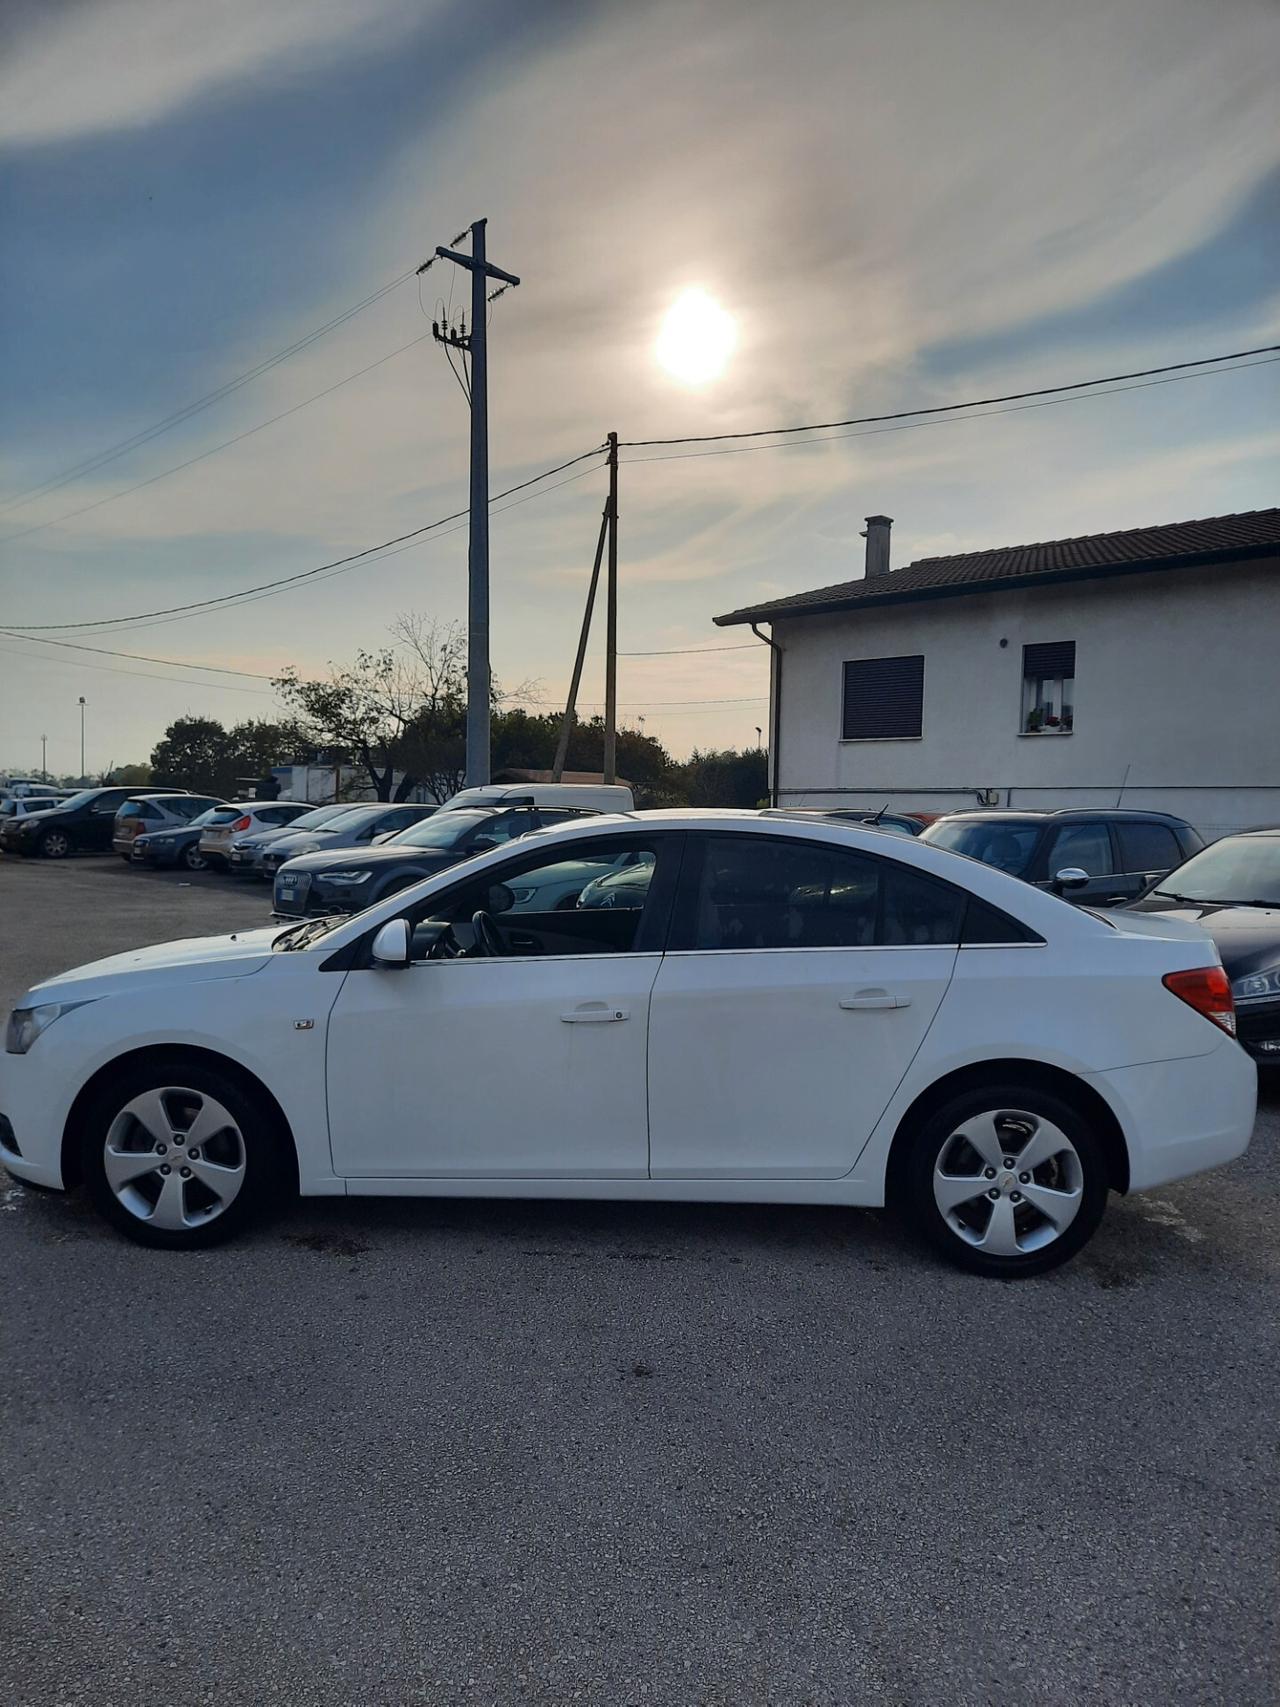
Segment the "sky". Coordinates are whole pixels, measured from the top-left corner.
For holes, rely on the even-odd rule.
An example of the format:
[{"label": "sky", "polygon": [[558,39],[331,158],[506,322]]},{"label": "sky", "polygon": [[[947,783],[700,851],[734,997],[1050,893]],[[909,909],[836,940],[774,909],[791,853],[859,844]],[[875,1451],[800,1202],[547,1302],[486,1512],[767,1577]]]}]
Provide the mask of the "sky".
[{"label": "sky", "polygon": [[[467,407],[429,330],[440,308],[464,306],[465,277],[446,265],[402,278],[476,218],[487,217],[490,258],[522,279],[489,310],[492,491],[499,492],[618,433],[626,441],[839,419],[1015,391],[1280,341],[1280,137],[1273,106],[1280,14],[1270,0],[789,0],[273,0],[9,0],[0,68],[0,358],[0,625],[91,623],[230,593],[327,563],[466,507]],[[624,449],[620,480],[620,651],[620,686],[620,712],[673,749],[754,743],[768,706],[765,649],[711,619],[742,604],[860,575],[864,516],[893,515],[893,560],[1260,508],[1277,502],[1280,366],[1264,366],[1031,411],[715,456]],[[143,759],[175,716],[275,716],[269,676],[289,665],[309,675],[382,643],[399,612],[450,621],[466,614],[466,532],[460,526],[308,585],[209,614],[58,632],[53,637],[176,661],[180,668],[0,636],[0,767],[53,769],[79,771],[79,697],[85,696],[87,769]],[[492,520],[493,670],[552,706],[563,702],[604,494],[603,472],[592,460]],[[696,385],[671,374],[654,354],[665,316],[688,289],[703,290],[733,318],[737,340],[721,374]],[[67,473],[228,383],[399,278],[367,308],[207,407],[82,475]],[[597,623],[582,694],[587,710],[601,701],[603,623]]]}]

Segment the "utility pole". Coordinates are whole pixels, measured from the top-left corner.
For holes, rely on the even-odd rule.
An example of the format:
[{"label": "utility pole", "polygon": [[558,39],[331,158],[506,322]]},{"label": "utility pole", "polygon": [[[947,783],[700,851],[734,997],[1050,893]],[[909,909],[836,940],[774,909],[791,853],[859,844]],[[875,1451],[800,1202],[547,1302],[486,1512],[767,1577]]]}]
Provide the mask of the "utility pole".
[{"label": "utility pole", "polygon": [[568,754],[568,749],[576,713],[576,703],[586,654],[600,572],[607,536],[610,530],[611,500],[607,499],[604,507],[577,650],[566,705],[564,718],[552,769],[552,782],[557,783],[561,781]]},{"label": "utility pole", "polygon": [[47,734],[42,733],[40,738],[42,747],[42,754],[41,777],[43,782],[47,783],[48,779],[47,768]]},{"label": "utility pole", "polygon": [[486,325],[489,279],[503,280],[502,288],[519,285],[519,278],[487,262],[485,218],[471,224],[471,254],[437,245],[435,257],[449,260],[471,272],[471,331],[458,333],[447,328],[435,331],[437,340],[457,348],[470,358],[470,523],[468,561],[468,689],[465,780],[468,786],[487,784],[490,778],[491,677],[489,651],[489,601],[487,355]]},{"label": "utility pole", "polygon": [[82,784],[86,778],[85,763],[85,714],[86,700],[84,696],[79,696],[80,718],[80,754],[81,760],[80,777]]},{"label": "utility pole", "polygon": [[617,705],[616,700],[617,672],[618,458],[618,436],[615,430],[607,436],[609,480],[608,512],[609,518],[606,600],[605,728],[604,733],[603,782],[610,785],[616,782]]}]

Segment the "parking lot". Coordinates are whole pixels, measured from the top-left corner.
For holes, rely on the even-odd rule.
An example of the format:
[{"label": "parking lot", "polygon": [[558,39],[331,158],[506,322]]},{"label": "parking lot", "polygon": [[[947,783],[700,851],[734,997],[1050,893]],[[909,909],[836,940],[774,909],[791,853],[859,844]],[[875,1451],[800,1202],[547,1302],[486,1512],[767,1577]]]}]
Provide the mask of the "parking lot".
[{"label": "parking lot", "polygon": [[[1280,1085],[1268,1088],[1251,1152],[1225,1171],[1112,1205],[1085,1255],[1045,1279],[1007,1287],[941,1267],[882,1214],[795,1208],[310,1200],[226,1249],[178,1255],[135,1248],[110,1233],[82,1204],[0,1182],[0,1242],[5,1286],[0,1485],[6,1553],[0,1632],[6,1698],[24,1707],[268,1703],[417,1707],[508,1702],[717,1707],[882,1704],[1272,1703],[1279,1688],[1276,1375],[1280,1354]],[[209,874],[135,872],[114,858],[29,862],[0,860],[0,992],[6,1010],[39,976],[138,944],[265,923],[269,891]],[[465,1086],[422,1084],[422,1097],[465,1098]]]}]

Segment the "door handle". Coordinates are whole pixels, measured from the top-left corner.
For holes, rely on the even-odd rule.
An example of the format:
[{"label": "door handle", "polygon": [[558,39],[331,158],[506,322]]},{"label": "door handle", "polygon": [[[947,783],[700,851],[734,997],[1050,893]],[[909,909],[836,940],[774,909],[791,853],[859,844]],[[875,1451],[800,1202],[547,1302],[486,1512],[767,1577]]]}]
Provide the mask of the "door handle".
[{"label": "door handle", "polygon": [[886,1010],[909,1006],[911,1000],[909,996],[894,994],[882,989],[867,989],[840,1000],[839,1005],[842,1010],[864,1011],[869,1010]]},{"label": "door handle", "polygon": [[589,1024],[614,1023],[627,1020],[630,1016],[629,1010],[610,1006],[602,1003],[584,1004],[576,1009],[560,1014],[562,1023],[577,1024],[585,1023]]}]

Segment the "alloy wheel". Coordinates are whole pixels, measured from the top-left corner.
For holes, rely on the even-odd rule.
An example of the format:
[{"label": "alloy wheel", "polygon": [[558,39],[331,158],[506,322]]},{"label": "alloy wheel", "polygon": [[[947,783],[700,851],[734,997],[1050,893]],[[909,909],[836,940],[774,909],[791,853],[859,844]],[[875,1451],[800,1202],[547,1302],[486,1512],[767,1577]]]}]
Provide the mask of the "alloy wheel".
[{"label": "alloy wheel", "polygon": [[941,1146],[933,1172],[933,1199],[948,1228],[976,1250],[990,1256],[1010,1258],[1041,1251],[1060,1238],[1075,1219],[1084,1196],[1084,1169],[1078,1152],[1062,1129],[1042,1116],[1018,1109],[996,1109],[973,1115],[955,1128]]},{"label": "alloy wheel", "polygon": [[122,1207],[138,1220],[163,1231],[180,1232],[201,1226],[219,1217],[238,1196],[246,1176],[245,1140],[235,1119],[220,1102],[203,1092],[179,1086],[150,1089],[128,1101],[111,1123],[104,1144],[103,1163],[107,1184]]},{"label": "alloy wheel", "polygon": [[198,845],[190,844],[183,850],[182,862],[187,870],[198,871],[205,869],[207,863],[203,855],[199,851]]},{"label": "alloy wheel", "polygon": [[70,839],[64,831],[46,831],[40,840],[40,851],[45,858],[58,859],[67,857],[71,849]]}]

